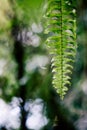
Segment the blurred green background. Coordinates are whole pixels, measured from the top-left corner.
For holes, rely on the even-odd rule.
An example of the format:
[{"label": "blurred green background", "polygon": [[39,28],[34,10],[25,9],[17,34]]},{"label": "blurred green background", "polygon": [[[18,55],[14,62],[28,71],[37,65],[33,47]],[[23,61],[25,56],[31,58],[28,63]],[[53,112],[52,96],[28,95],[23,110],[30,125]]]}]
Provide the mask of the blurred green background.
[{"label": "blurred green background", "polygon": [[72,6],[76,6],[77,7],[77,42],[78,46],[74,66],[72,77],[72,85],[70,88],[63,101],[61,101],[58,95],[53,87],[52,88],[51,58],[48,53],[46,46],[45,41],[48,36],[44,32],[46,21],[45,17],[47,6],[48,0],[0,0],[0,130],[62,130],[87,130],[87,35],[87,4],[86,0],[81,0],[77,1],[77,6],[75,3],[73,0],[69,1],[72,2]]}]

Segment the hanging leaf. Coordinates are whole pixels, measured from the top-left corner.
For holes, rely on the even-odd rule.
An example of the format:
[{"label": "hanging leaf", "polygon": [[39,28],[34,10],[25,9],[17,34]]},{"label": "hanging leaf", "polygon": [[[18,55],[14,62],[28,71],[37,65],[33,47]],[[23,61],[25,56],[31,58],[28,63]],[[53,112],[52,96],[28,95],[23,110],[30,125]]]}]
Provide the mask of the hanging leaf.
[{"label": "hanging leaf", "polygon": [[73,64],[76,52],[77,45],[76,42],[76,11],[72,4],[72,1],[68,0],[49,0],[48,2],[47,15],[46,13],[47,21],[46,25],[45,34],[46,32],[49,36],[46,41],[49,52],[51,54],[52,58],[52,63],[53,81],[53,85],[56,89],[61,98],[62,99],[63,99],[65,94],[68,89],[68,85],[69,87],[71,85],[70,81],[73,67]]}]

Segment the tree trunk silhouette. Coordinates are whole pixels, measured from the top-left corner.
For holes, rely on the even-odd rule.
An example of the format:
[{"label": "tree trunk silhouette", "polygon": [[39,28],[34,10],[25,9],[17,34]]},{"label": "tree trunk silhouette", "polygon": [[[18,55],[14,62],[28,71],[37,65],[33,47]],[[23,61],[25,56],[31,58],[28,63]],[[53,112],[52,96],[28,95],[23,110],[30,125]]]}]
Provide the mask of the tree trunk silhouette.
[{"label": "tree trunk silhouette", "polygon": [[21,27],[17,24],[15,24],[17,21],[16,17],[14,17],[13,22],[12,31],[12,35],[14,42],[14,48],[13,53],[15,60],[17,64],[17,80],[19,84],[19,90],[17,96],[18,96],[22,99],[21,108],[21,126],[20,130],[27,130],[25,123],[26,121],[26,114],[24,108],[25,98],[26,90],[26,86],[21,84],[20,85],[20,80],[23,78],[24,74],[24,48],[22,42],[22,36],[19,40],[18,37],[19,33],[21,33]]}]

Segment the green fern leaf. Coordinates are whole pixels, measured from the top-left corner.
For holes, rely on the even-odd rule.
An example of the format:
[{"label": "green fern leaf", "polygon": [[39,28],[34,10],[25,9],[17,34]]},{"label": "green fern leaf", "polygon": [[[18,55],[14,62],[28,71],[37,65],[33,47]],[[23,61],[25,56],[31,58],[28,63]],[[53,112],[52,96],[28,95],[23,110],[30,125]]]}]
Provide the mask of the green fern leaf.
[{"label": "green fern leaf", "polygon": [[48,4],[47,15],[46,14],[47,20],[46,27],[45,31],[49,36],[46,41],[49,52],[52,56],[52,63],[53,81],[53,85],[56,89],[61,98],[62,99],[63,99],[65,94],[68,89],[67,86],[71,85],[70,80],[71,79],[70,77],[72,73],[74,58],[75,58],[76,50],[77,46],[75,40],[76,42],[76,11],[70,2],[70,0],[48,0]]}]

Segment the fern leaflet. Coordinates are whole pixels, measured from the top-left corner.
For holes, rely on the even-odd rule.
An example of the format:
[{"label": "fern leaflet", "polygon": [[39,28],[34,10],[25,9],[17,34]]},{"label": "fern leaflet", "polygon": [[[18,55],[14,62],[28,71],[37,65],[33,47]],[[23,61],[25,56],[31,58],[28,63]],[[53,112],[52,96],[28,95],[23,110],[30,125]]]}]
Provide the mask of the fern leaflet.
[{"label": "fern leaflet", "polygon": [[76,52],[76,50],[77,46],[75,40],[76,42],[76,11],[72,5],[73,4],[69,1],[71,0],[48,0],[48,7],[46,17],[47,15],[47,20],[45,34],[46,32],[49,36],[46,41],[49,52],[52,56],[52,63],[53,81],[53,85],[56,89],[62,100],[64,96],[65,95],[67,90],[69,89],[66,87],[70,85],[70,76],[72,72],[74,59]]}]

